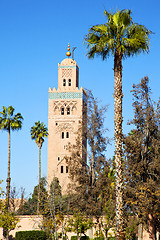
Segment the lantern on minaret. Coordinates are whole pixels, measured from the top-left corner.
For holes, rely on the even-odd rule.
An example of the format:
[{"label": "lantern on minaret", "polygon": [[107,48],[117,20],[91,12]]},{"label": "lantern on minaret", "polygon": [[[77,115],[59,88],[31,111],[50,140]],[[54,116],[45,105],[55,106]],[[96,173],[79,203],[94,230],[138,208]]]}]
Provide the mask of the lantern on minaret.
[{"label": "lantern on minaret", "polygon": [[70,47],[69,42],[68,44],[68,49],[67,47],[68,53],[67,51],[66,55],[68,58],[71,56]]}]

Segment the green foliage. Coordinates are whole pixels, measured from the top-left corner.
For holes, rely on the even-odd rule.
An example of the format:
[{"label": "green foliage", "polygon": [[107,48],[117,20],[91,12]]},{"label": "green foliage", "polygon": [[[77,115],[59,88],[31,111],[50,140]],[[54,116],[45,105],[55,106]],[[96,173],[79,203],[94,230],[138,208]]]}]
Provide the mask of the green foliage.
[{"label": "green foliage", "polygon": [[[86,236],[82,236],[81,235],[80,240],[89,240],[89,236],[84,235]],[[77,236],[71,236],[71,240],[77,240]]]},{"label": "green foliage", "polygon": [[[125,178],[126,180],[125,195],[127,207],[131,209],[133,213],[137,216],[140,223],[145,223],[153,225],[152,229],[159,227],[160,223],[160,203],[159,199],[160,193],[160,137],[159,125],[160,127],[160,101],[156,105],[151,98],[151,91],[149,87],[149,81],[148,77],[144,77],[139,84],[133,85],[133,89],[132,91],[134,99],[133,103],[134,113],[134,118],[130,122],[134,128],[131,132],[124,140],[125,155],[126,159]],[[153,229],[152,236],[154,239],[155,232]]]},{"label": "green foliage", "polygon": [[[25,202],[21,208],[20,210],[19,208],[18,214],[23,215],[33,215],[37,213],[37,209],[38,195],[39,185],[38,185],[34,187],[34,190],[31,197],[29,198],[27,202]],[[41,190],[40,201],[41,199],[40,208],[40,212],[43,212],[44,206],[47,196],[46,184],[46,180],[43,176],[41,179]]]},{"label": "green foliage", "polygon": [[5,208],[5,206],[4,204],[2,208],[2,203],[1,205],[0,221],[0,227],[5,229],[9,231],[8,232],[14,229],[15,229],[16,226],[19,221],[19,218],[14,215],[16,214],[8,212]]},{"label": "green foliage", "polygon": [[[108,130],[104,128],[104,120],[107,109],[107,106],[99,105],[99,101],[94,96],[91,91],[87,90],[87,104],[86,108],[87,116],[82,125],[80,125],[78,130],[75,145],[68,144],[68,149],[72,156],[66,159],[69,167],[69,176],[72,181],[70,185],[71,201],[71,207],[73,212],[78,211],[92,217],[98,218],[102,215],[105,204],[106,199],[108,195],[107,192],[110,186],[110,180],[108,176],[109,169],[109,165],[105,157],[105,153],[108,141],[110,140],[106,136],[106,130]],[[87,148],[85,144],[87,138]],[[82,156],[82,148],[84,153]],[[87,155],[87,159],[86,161],[85,155]]]},{"label": "green foliage", "polygon": [[138,221],[137,217],[136,217],[133,215],[128,215],[126,219],[127,221],[125,229],[125,239],[130,239],[135,240],[137,239],[138,225]]},{"label": "green foliage", "polygon": [[43,231],[39,231],[33,230],[35,231],[22,231],[16,232],[15,239],[16,240],[47,240],[47,237],[45,232]]},{"label": "green foliage", "polygon": [[39,122],[35,122],[35,125],[31,127],[31,138],[33,141],[34,139],[36,143],[39,149],[40,148],[41,148],[44,141],[44,137],[47,137],[48,135],[48,130],[46,126],[45,126],[43,122],[37,121]]},{"label": "green foliage", "polygon": [[89,240],[89,236],[85,235],[86,236],[82,236],[81,235],[80,240]]},{"label": "green foliage", "polygon": [[[19,218],[15,216],[15,214],[8,211],[8,209],[6,207],[6,201],[4,199],[0,199],[0,227],[4,229],[9,233],[11,230],[15,229],[16,226],[19,221]],[[1,187],[0,188],[0,197],[4,195],[4,193]],[[1,179],[0,181],[0,185],[2,183]]]},{"label": "green foliage", "polygon": [[106,59],[110,54],[114,56],[116,51],[123,57],[129,57],[135,54],[139,54],[141,52],[148,52],[149,48],[149,35],[152,33],[146,27],[133,22],[131,15],[131,11],[127,9],[123,9],[125,10],[120,10],[115,13],[110,13],[105,10],[104,14],[105,14],[107,18],[107,22],[103,24],[93,26],[89,30],[88,34],[85,38],[85,42],[87,45],[88,50],[89,48],[88,55],[89,58],[94,58],[95,54],[102,56],[103,59]]},{"label": "green foliage", "polygon": [[94,240],[104,240],[105,239],[104,236],[98,236],[100,237],[95,237]]},{"label": "green foliage", "polygon": [[22,122],[23,118],[20,113],[18,113],[14,115],[14,111],[15,109],[11,106],[10,105],[7,109],[7,107],[3,106],[3,110],[4,111],[0,112],[0,129],[3,130],[10,131],[10,129],[14,130],[18,130],[21,129],[22,125]]},{"label": "green foliage", "polygon": [[73,217],[69,218],[67,223],[67,227],[65,228],[67,232],[72,232],[77,233],[77,237],[78,237],[80,233],[86,234],[84,233],[93,226],[93,224],[92,220],[88,218],[79,212],[77,212],[73,214]]},{"label": "green foliage", "polygon": [[71,240],[77,240],[77,236],[71,236]]}]

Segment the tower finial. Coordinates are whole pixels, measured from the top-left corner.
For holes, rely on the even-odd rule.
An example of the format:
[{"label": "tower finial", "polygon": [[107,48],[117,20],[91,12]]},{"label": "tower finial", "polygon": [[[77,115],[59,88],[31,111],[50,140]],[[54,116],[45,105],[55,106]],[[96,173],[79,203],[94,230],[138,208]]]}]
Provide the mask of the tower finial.
[{"label": "tower finial", "polygon": [[67,47],[68,53],[67,51],[66,55],[68,58],[71,56],[70,47],[69,42],[68,44],[68,49]]}]

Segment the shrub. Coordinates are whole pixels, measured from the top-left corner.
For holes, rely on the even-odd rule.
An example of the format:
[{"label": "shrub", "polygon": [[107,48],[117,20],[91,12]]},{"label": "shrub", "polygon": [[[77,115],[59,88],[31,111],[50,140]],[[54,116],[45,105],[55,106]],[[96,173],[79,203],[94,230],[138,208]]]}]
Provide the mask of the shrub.
[{"label": "shrub", "polygon": [[46,234],[44,231],[39,231],[33,230],[35,231],[22,231],[16,232],[15,239],[16,240],[45,240],[47,239]]},{"label": "shrub", "polygon": [[89,240],[89,236],[88,236],[84,235],[86,236],[81,236],[80,240]]},{"label": "shrub", "polygon": [[98,237],[95,237],[94,240],[104,240],[104,237],[102,236]]},{"label": "shrub", "polygon": [[77,240],[77,236],[71,236],[71,240]]}]

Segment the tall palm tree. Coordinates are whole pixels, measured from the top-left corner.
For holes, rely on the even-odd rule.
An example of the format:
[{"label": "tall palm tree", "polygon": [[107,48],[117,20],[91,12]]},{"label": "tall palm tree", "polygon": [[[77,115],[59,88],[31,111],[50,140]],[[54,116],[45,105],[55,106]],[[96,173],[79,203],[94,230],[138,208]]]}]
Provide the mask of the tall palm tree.
[{"label": "tall palm tree", "polygon": [[122,161],[122,120],[123,122],[122,113],[122,100],[123,96],[122,89],[122,60],[126,58],[142,52],[149,52],[149,35],[152,33],[145,26],[134,23],[131,16],[131,11],[127,9],[119,11],[115,13],[104,12],[106,16],[108,21],[104,24],[92,26],[89,30],[88,34],[85,38],[85,42],[87,45],[88,52],[87,54],[89,58],[94,58],[95,55],[102,56],[104,61],[110,54],[114,57],[114,121],[115,153],[116,175],[116,216],[117,222],[116,231],[118,239],[124,239],[124,234],[123,211],[123,184]]},{"label": "tall palm tree", "polygon": [[[20,130],[22,127],[22,122],[23,118],[21,114],[19,113],[18,113],[14,115],[14,111],[15,109],[11,106],[7,107],[3,106],[3,110],[0,113],[0,129],[2,130],[6,130],[8,133],[9,138],[8,139],[8,167],[7,186],[6,203],[6,211],[10,210],[9,209],[10,190],[11,177],[10,176],[10,162],[11,156],[10,152],[11,140],[11,130]],[[4,238],[8,239],[8,233],[7,229],[3,229],[3,232]]]},{"label": "tall palm tree", "polygon": [[15,109],[11,106],[7,107],[3,106],[3,110],[4,111],[0,112],[0,129],[2,130],[6,130],[8,133],[9,138],[8,145],[8,170],[7,185],[7,189],[6,202],[7,210],[9,206],[10,188],[10,184],[11,180],[10,175],[10,149],[11,143],[10,145],[11,137],[11,130],[20,130],[22,126],[22,122],[23,118],[21,114],[19,113],[18,113],[14,115],[14,111]]},{"label": "tall palm tree", "polygon": [[39,214],[39,205],[40,201],[41,187],[40,188],[41,182],[41,149],[44,141],[44,137],[47,137],[48,135],[48,130],[46,126],[45,126],[43,122],[37,121],[39,122],[35,122],[35,125],[31,127],[31,132],[30,130],[31,135],[31,139],[35,141],[39,149],[39,184],[38,197],[37,210],[37,214]]}]

